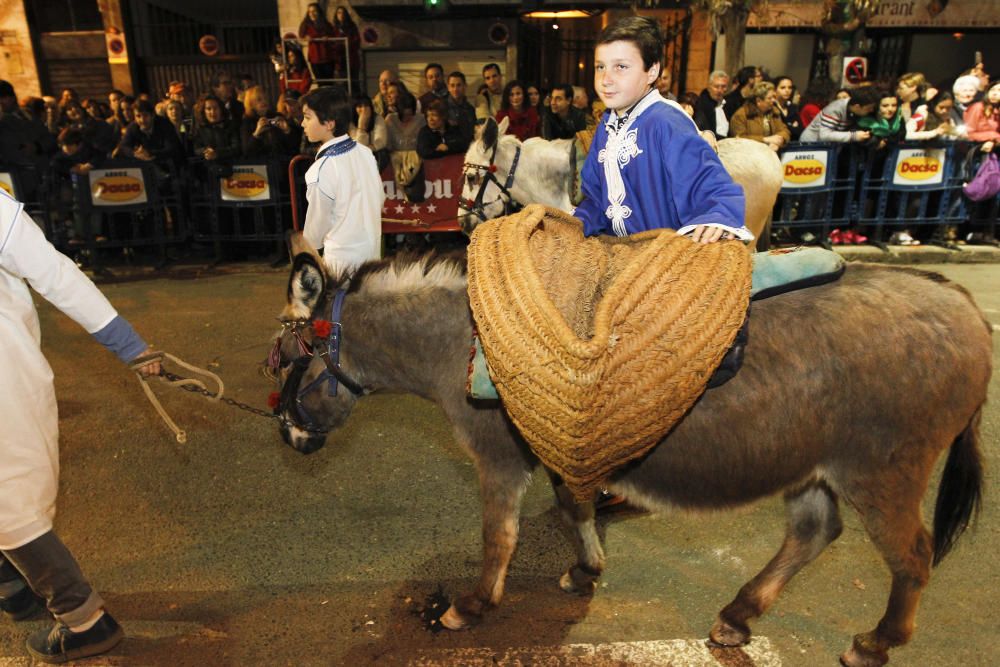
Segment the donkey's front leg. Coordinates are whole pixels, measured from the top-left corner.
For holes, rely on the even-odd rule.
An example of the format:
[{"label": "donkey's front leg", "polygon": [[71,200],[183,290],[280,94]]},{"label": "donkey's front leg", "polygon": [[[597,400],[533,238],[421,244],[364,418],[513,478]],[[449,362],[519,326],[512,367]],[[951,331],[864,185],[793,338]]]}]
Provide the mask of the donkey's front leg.
[{"label": "donkey's front leg", "polygon": [[593,502],[577,503],[571,492],[558,474],[547,470],[557,499],[561,515],[566,525],[572,532],[572,539],[577,555],[577,561],[560,578],[560,588],[566,592],[587,595],[592,594],[596,588],[597,581],[605,568],[605,555],[595,525],[595,506]]},{"label": "donkey's front leg", "polygon": [[479,622],[486,608],[498,605],[503,595],[504,583],[509,563],[516,546],[521,501],[530,479],[530,470],[523,468],[513,468],[500,470],[480,465],[480,481],[483,499],[483,530],[484,552],[483,567],[480,581],[474,593],[458,597],[441,619],[442,625],[453,630],[464,629]]}]

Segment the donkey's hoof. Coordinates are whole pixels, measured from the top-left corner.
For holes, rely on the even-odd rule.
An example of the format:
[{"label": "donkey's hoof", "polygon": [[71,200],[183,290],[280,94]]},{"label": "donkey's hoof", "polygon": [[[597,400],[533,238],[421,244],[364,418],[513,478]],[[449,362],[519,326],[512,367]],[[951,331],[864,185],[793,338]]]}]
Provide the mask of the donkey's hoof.
[{"label": "donkey's hoof", "polygon": [[457,631],[470,628],[474,623],[470,622],[461,615],[456,609],[453,604],[440,619],[440,623],[446,628],[450,630]]},{"label": "donkey's hoof", "polygon": [[575,565],[560,577],[559,586],[565,592],[580,595],[593,595],[597,586],[597,577],[585,573]]},{"label": "donkey's hoof", "polygon": [[721,647],[737,647],[745,645],[749,642],[751,634],[750,630],[747,626],[731,624],[720,617],[716,621],[710,632],[709,642]]},{"label": "donkey's hoof", "polygon": [[445,627],[452,630],[460,630],[470,628],[482,621],[484,611],[487,605],[474,596],[468,595],[457,598],[441,618],[440,622]]},{"label": "donkey's hoof", "polygon": [[866,648],[856,637],[852,645],[845,653],[840,656],[840,663],[846,667],[880,667],[889,661],[888,653],[883,650]]}]

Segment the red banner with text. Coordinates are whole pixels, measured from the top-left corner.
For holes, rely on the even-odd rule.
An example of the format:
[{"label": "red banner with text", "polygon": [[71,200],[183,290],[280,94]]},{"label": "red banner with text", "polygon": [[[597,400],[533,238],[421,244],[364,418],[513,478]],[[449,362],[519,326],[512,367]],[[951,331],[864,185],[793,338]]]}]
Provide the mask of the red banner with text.
[{"label": "red banner with text", "polygon": [[441,158],[423,161],[425,187],[422,202],[405,201],[405,194],[395,181],[391,164],[382,173],[383,187],[386,195],[382,211],[382,228],[384,233],[439,232],[460,230],[457,220],[459,199],[462,191],[462,178],[464,155],[452,155]]}]

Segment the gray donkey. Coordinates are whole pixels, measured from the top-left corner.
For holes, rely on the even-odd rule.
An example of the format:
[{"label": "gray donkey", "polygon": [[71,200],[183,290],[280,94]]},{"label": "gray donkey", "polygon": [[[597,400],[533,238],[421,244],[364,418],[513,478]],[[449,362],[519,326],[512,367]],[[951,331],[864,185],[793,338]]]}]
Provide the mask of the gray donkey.
[{"label": "gray donkey", "polygon": [[[870,667],[888,662],[888,649],[909,641],[921,592],[932,569],[948,552],[978,509],[983,478],[977,430],[991,372],[991,329],[967,291],[938,275],[914,270],[851,264],[840,281],[762,300],[754,304],[743,369],[728,383],[705,392],[689,413],[650,454],[613,475],[607,486],[637,506],[648,508],[730,508],[777,492],[786,495],[787,533],[778,553],[721,611],[709,635],[717,645],[738,646],[750,640],[749,622],[770,607],[788,581],[841,533],[838,497],[854,507],[893,575],[887,610],[875,629],[858,635],[840,660],[850,667]],[[516,544],[520,503],[537,460],[498,405],[480,405],[466,398],[465,383],[472,329],[463,259],[428,256],[392,259],[363,265],[344,292],[324,274],[318,258],[306,251],[294,257],[280,345],[282,438],[303,454],[322,448],[327,433],[345,422],[358,398],[371,391],[410,392],[438,403],[452,423],[458,440],[477,465],[483,500],[484,554],[481,579],[473,592],[456,599],[441,621],[450,629],[468,628],[501,600],[506,572]],[[577,560],[560,579],[566,592],[591,593],[606,562],[595,527],[593,503],[577,504],[558,478],[552,478],[559,506],[573,531]],[[949,450],[938,492],[932,534],[923,526],[920,505],[936,460]]]}]

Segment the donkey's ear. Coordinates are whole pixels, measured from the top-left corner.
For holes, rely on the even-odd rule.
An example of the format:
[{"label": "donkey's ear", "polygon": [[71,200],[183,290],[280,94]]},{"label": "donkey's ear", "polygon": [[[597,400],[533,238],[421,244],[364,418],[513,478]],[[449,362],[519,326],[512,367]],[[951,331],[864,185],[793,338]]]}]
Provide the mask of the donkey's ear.
[{"label": "donkey's ear", "polygon": [[510,116],[505,116],[503,120],[499,122],[498,129],[498,135],[502,136],[506,134],[510,123]]},{"label": "donkey's ear", "polygon": [[287,291],[287,303],[280,316],[281,320],[309,319],[312,313],[322,297],[326,283],[326,277],[322,262],[314,251],[297,253],[294,257]]},{"label": "donkey's ear", "polygon": [[486,150],[490,149],[498,142],[499,133],[497,124],[494,118],[488,117],[483,124],[481,140]]},{"label": "donkey's ear", "polygon": [[290,260],[294,260],[297,255],[304,253],[312,255],[320,266],[322,266],[322,261],[316,249],[311,246],[304,238],[303,232],[298,231],[288,233],[287,240],[287,246]]}]

